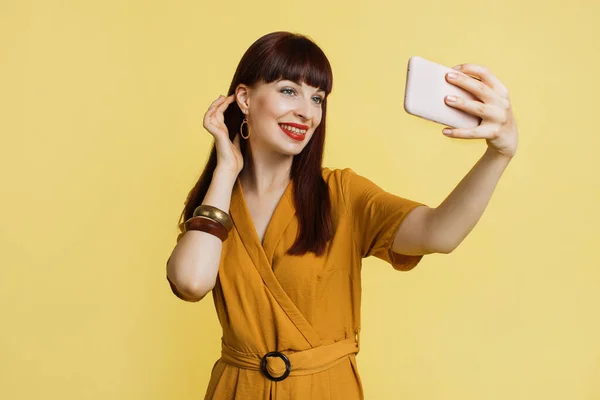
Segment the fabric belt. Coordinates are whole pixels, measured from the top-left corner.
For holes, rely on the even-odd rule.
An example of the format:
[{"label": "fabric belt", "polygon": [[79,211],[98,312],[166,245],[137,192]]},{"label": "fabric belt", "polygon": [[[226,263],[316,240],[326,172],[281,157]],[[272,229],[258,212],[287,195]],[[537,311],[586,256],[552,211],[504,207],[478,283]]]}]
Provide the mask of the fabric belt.
[{"label": "fabric belt", "polygon": [[[345,359],[349,355],[358,353],[359,348],[357,341],[353,338],[301,351],[281,351],[289,359],[291,366],[290,376],[308,375],[320,372],[328,369],[336,365]],[[243,353],[238,351],[223,343],[222,348],[221,357],[224,362],[233,366],[246,369],[257,370],[261,370],[261,361],[263,356],[255,353]],[[282,358],[276,357],[267,357],[267,370],[271,376],[282,376],[286,371],[286,366]]]}]

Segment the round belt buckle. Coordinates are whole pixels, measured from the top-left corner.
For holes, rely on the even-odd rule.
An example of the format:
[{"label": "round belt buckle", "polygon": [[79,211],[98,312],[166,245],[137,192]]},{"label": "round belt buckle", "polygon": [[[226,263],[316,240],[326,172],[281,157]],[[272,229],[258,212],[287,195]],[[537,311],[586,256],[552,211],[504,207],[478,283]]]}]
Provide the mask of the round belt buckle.
[{"label": "round belt buckle", "polygon": [[[273,381],[279,381],[283,380],[289,376],[291,369],[291,364],[287,356],[283,353],[276,351],[267,353],[261,360],[260,368],[263,374],[269,379]],[[267,357],[277,357],[281,358],[284,362],[286,366],[286,371],[279,377],[274,377],[270,375],[267,369]]]}]

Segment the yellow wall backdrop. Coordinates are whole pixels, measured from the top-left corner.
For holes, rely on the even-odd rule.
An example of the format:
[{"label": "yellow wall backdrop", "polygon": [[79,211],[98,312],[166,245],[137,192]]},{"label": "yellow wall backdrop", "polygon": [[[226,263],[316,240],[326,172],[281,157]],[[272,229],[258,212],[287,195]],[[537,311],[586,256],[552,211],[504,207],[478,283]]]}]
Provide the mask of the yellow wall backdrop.
[{"label": "yellow wall backdrop", "polygon": [[165,276],[165,263],[176,242],[176,224],[186,196],[204,166],[213,139],[201,126],[208,105],[226,91],[243,52],[260,36],[279,29],[307,34],[323,48],[334,69],[334,91],[330,98],[326,166],[350,167],[391,192],[438,206],[483,153],[486,143],[445,138],[441,126],[406,114],[403,109],[406,62],[415,54],[449,66],[468,62],[486,65],[509,88],[520,134],[520,149],[503,177],[481,221],[460,247],[450,255],[428,255],[412,272],[397,272],[376,258],[364,260],[362,347],[357,359],[367,399],[471,400],[496,399],[592,400],[600,398],[600,135],[598,128],[600,81],[600,3],[592,1],[300,1],[79,1],[0,1],[0,238],[2,267],[0,278],[0,396],[4,399],[201,399],[220,348],[220,329],[210,296],[199,303],[183,303],[170,292]]}]

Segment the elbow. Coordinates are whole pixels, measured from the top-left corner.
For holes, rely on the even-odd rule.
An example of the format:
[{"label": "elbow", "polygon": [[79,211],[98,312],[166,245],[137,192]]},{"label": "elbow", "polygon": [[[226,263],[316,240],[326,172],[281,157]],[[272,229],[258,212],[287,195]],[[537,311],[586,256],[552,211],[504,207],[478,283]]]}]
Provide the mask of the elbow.
[{"label": "elbow", "polygon": [[453,252],[459,246],[460,242],[453,240],[445,240],[440,243],[439,249],[438,253],[445,254],[449,254]]},{"label": "elbow", "polygon": [[214,287],[216,282],[198,282],[185,286],[185,291],[193,300],[190,301],[199,301],[203,299]]},{"label": "elbow", "polygon": [[187,280],[183,280],[176,283],[172,283],[170,279],[169,280],[171,283],[171,288],[174,294],[179,298],[185,301],[192,302],[198,302],[204,298],[214,287],[216,282],[209,282],[205,281],[201,282],[191,282]]},{"label": "elbow", "polygon": [[173,294],[180,299],[187,302],[198,302],[204,298],[212,289],[212,287],[208,288],[206,286],[202,286],[188,285],[189,286],[181,285],[176,285],[168,278],[171,288]]},{"label": "elbow", "polygon": [[442,247],[437,251],[435,252],[442,254],[449,254],[453,252],[456,248],[456,246],[444,246],[446,247]]},{"label": "elbow", "polygon": [[216,281],[208,279],[192,279],[188,277],[183,277],[172,271],[176,271],[178,270],[171,265],[167,264],[167,279],[170,285],[172,291],[176,296],[182,300],[192,302],[197,302],[201,300],[214,288]]}]

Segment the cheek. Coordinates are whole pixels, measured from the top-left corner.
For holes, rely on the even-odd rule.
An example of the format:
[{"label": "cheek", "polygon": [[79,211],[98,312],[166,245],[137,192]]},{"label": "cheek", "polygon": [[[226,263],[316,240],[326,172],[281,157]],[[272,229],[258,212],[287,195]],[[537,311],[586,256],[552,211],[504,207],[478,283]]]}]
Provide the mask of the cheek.
[{"label": "cheek", "polygon": [[314,122],[315,126],[315,130],[321,125],[322,119],[322,113],[320,110],[315,116]]},{"label": "cheek", "polygon": [[286,115],[290,115],[295,109],[295,104],[292,100],[278,99],[272,102],[271,106],[274,114],[278,118]]},{"label": "cheek", "polygon": [[271,96],[267,96],[259,100],[258,105],[262,110],[261,114],[265,116],[271,117],[276,119],[290,112],[293,108],[292,102],[282,99],[276,95]]}]

